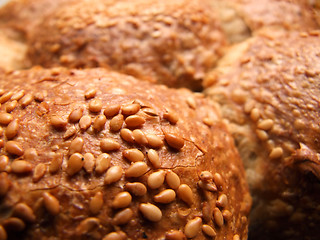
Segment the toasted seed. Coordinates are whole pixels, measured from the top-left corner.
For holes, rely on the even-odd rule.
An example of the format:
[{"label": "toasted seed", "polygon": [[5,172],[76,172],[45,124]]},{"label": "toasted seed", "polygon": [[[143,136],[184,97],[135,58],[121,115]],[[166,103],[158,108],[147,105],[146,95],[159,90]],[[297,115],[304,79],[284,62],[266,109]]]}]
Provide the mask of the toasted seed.
[{"label": "toasted seed", "polygon": [[147,154],[149,161],[152,163],[153,167],[158,168],[162,167],[161,166],[161,165],[158,153],[154,149],[150,149]]},{"label": "toasted seed", "polygon": [[76,137],[76,138],[72,140],[69,148],[69,154],[71,155],[75,153],[81,153],[83,148],[84,142],[84,140],[80,137]]},{"label": "toasted seed", "polygon": [[126,125],[130,128],[137,128],[142,126],[146,121],[144,118],[138,115],[132,115],[128,117],[125,120]]},{"label": "toasted seed", "polygon": [[28,93],[29,94],[27,94],[19,101],[22,107],[23,108],[24,108],[30,104],[33,100],[34,99],[33,95]]},{"label": "toasted seed", "polygon": [[156,189],[162,186],[164,182],[165,176],[165,172],[163,170],[159,170],[161,171],[155,172],[149,175],[147,181],[147,185],[152,189]]},{"label": "toasted seed", "polygon": [[170,230],[170,231],[166,233],[165,238],[167,240],[186,240],[186,237],[184,233],[178,230]]},{"label": "toasted seed", "polygon": [[0,197],[5,195],[8,191],[10,187],[10,182],[8,178],[8,174],[5,172],[1,172],[0,175]]},{"label": "toasted seed", "polygon": [[75,230],[76,231],[76,235],[78,235],[78,236],[87,234],[93,231],[98,228],[100,224],[100,220],[98,218],[90,217],[81,221],[80,223]]},{"label": "toasted seed", "polygon": [[143,131],[142,131],[139,129],[135,129],[135,131],[134,129],[132,133],[133,135],[134,141],[139,144],[142,145],[146,145],[148,144],[148,140],[146,136]]},{"label": "toasted seed", "polygon": [[18,142],[14,141],[8,141],[5,146],[5,150],[10,154],[16,155],[18,156],[22,156],[24,154],[24,150],[23,149]]},{"label": "toasted seed", "polygon": [[20,232],[24,230],[26,226],[24,222],[20,219],[15,217],[10,217],[2,222],[3,227],[7,230],[9,231],[13,231]]},{"label": "toasted seed", "polygon": [[46,193],[43,193],[44,205],[46,209],[51,215],[55,216],[59,214],[60,212],[60,203],[58,199],[49,193],[48,192],[44,192]]},{"label": "toasted seed", "polygon": [[79,172],[82,169],[83,165],[83,160],[84,160],[83,156],[79,153],[75,153],[71,155],[68,161],[67,167],[66,171],[69,176],[72,176]]},{"label": "toasted seed", "polygon": [[202,231],[208,236],[212,238],[216,236],[216,233],[214,229],[210,226],[206,224],[205,223],[202,227]]},{"label": "toasted seed", "polygon": [[134,182],[132,183],[128,182],[130,183],[126,183],[124,187],[128,191],[132,194],[136,196],[142,196],[146,194],[147,190],[146,186],[143,184],[139,182]]},{"label": "toasted seed", "polygon": [[76,128],[73,126],[71,126],[71,127],[67,129],[63,136],[64,139],[67,139],[73,136],[73,134],[74,136],[76,132]]},{"label": "toasted seed", "polygon": [[105,236],[104,237],[102,240],[126,240],[127,238],[126,234],[124,232],[120,231],[116,232],[112,232],[108,234]]},{"label": "toasted seed", "polygon": [[228,210],[223,210],[222,213],[223,217],[225,221],[230,221],[232,218],[232,213]]},{"label": "toasted seed", "polygon": [[116,114],[117,116],[120,110],[120,105],[118,104],[113,104],[115,105],[110,105],[106,107],[104,111],[104,114],[107,118],[114,117]]},{"label": "toasted seed", "polygon": [[272,149],[269,155],[270,158],[273,159],[281,158],[283,154],[283,149],[280,147],[276,147]]},{"label": "toasted seed", "polygon": [[266,131],[271,129],[273,126],[274,125],[274,121],[271,119],[263,119],[265,120],[261,120],[260,123],[259,121],[257,127],[260,129],[265,130],[266,130]]},{"label": "toasted seed", "polygon": [[89,104],[89,111],[96,113],[100,112],[102,108],[102,101],[99,99],[93,99]]},{"label": "toasted seed", "polygon": [[93,154],[91,153],[85,153],[83,157],[84,157],[83,166],[83,167],[87,173],[92,173],[95,166],[95,158]]},{"label": "toasted seed", "polygon": [[177,192],[177,194],[180,199],[185,202],[189,205],[192,205],[194,198],[193,193],[191,189],[188,185],[184,184],[182,184],[178,187]]},{"label": "toasted seed", "polygon": [[91,199],[89,205],[89,210],[90,210],[92,214],[98,214],[102,208],[104,201],[103,202],[103,197],[102,192],[97,192]]},{"label": "toasted seed", "polygon": [[70,113],[69,117],[69,121],[73,123],[78,122],[81,118],[83,115],[83,111],[85,111],[81,108],[79,108],[74,110]]},{"label": "toasted seed", "polygon": [[150,203],[143,203],[139,205],[139,209],[145,218],[149,220],[149,221],[156,222],[160,221],[162,217],[162,213],[160,209],[156,206]]},{"label": "toasted seed", "polygon": [[215,173],[213,176],[214,183],[215,183],[219,191],[222,191],[223,189],[224,182],[221,175],[219,173]]},{"label": "toasted seed", "polygon": [[59,116],[54,115],[52,116],[51,117],[50,122],[53,127],[57,129],[62,129],[66,127],[67,123],[68,122]]},{"label": "toasted seed", "polygon": [[58,172],[61,167],[63,161],[63,157],[62,154],[58,153],[54,153],[54,155],[51,161],[51,163],[49,167],[49,172],[52,174]]},{"label": "toasted seed", "polygon": [[37,182],[45,175],[46,171],[46,165],[43,163],[39,163],[35,168],[33,174],[33,182]]},{"label": "toasted seed", "polygon": [[163,140],[158,136],[154,134],[147,134],[146,137],[148,141],[148,145],[153,148],[161,148],[163,145]]},{"label": "toasted seed", "polygon": [[1,155],[0,158],[0,173],[6,170],[7,167],[9,162],[9,158],[7,156],[3,155]]},{"label": "toasted seed", "polygon": [[23,90],[21,90],[19,91],[13,95],[12,94],[11,100],[16,100],[17,101],[21,99],[25,94],[25,91]]},{"label": "toasted seed", "polygon": [[0,240],[7,240],[7,234],[5,230],[1,224],[0,226]]},{"label": "toasted seed", "polygon": [[119,166],[113,166],[111,167],[110,167],[107,171],[104,181],[105,184],[109,184],[119,181],[121,178],[123,173],[123,169]]},{"label": "toasted seed", "polygon": [[132,164],[131,165],[125,172],[126,177],[139,177],[143,175],[148,171],[148,167],[146,163],[142,162],[136,162]]},{"label": "toasted seed", "polygon": [[165,135],[165,139],[168,145],[173,148],[177,150],[180,150],[184,145],[184,139],[178,136],[171,133],[164,133]]},{"label": "toasted seed", "polygon": [[132,198],[130,194],[131,193],[125,192],[121,192],[117,194],[114,199],[112,203],[112,207],[115,208],[124,208],[129,206],[132,200]]},{"label": "toasted seed", "polygon": [[93,129],[96,131],[100,131],[104,129],[106,121],[107,120],[105,116],[104,115],[100,115],[96,117],[93,124]]},{"label": "toasted seed", "polygon": [[23,203],[19,203],[14,207],[13,211],[13,215],[18,217],[26,221],[30,222],[34,222],[36,220],[36,216],[35,216],[33,211],[27,204]]},{"label": "toasted seed", "polygon": [[209,181],[213,179],[213,176],[211,172],[207,171],[202,171],[200,174],[200,179],[203,181]]},{"label": "toasted seed", "polygon": [[215,208],[213,211],[214,220],[216,224],[220,227],[222,227],[224,223],[224,221],[223,216],[220,210],[218,209],[220,208]]},{"label": "toasted seed", "polygon": [[144,154],[142,152],[137,149],[127,149],[123,151],[123,157],[127,159],[132,162],[134,162],[143,161],[144,159]]},{"label": "toasted seed", "polygon": [[193,238],[197,236],[201,228],[202,223],[202,219],[200,217],[196,217],[195,219],[189,220],[185,227],[184,232],[187,238]]},{"label": "toasted seed", "polygon": [[175,173],[173,171],[169,170],[168,172],[167,170],[166,177],[166,181],[169,187],[173,189],[177,189],[180,185],[180,180],[179,176]]},{"label": "toasted seed", "polygon": [[103,153],[99,155],[96,160],[96,166],[95,170],[98,174],[102,174],[103,173],[109,168],[111,159],[110,155],[106,153]]},{"label": "toasted seed", "polygon": [[12,172],[20,174],[28,173],[32,171],[32,164],[26,161],[22,160],[16,160],[11,163],[11,168]]},{"label": "toasted seed", "polygon": [[4,94],[0,97],[0,103],[2,104],[6,102],[13,96],[13,92],[10,91]]},{"label": "toasted seed", "polygon": [[14,120],[10,122],[7,127],[5,133],[6,136],[8,140],[12,139],[18,134],[19,126],[18,120]]},{"label": "toasted seed", "polygon": [[133,216],[133,211],[129,208],[127,208],[119,212],[114,216],[113,220],[113,224],[116,225],[122,225],[127,223],[131,220]]},{"label": "toasted seed", "polygon": [[88,89],[85,93],[85,99],[90,99],[95,97],[96,95],[96,91],[97,93],[96,89],[92,88]]},{"label": "toasted seed", "polygon": [[84,131],[88,129],[90,126],[92,122],[92,120],[91,116],[87,115],[84,116],[83,115],[79,121],[79,125],[80,129]]},{"label": "toasted seed", "polygon": [[119,114],[115,116],[111,119],[110,124],[110,130],[114,132],[115,132],[119,131],[122,127],[124,120],[124,118],[122,114]]},{"label": "toasted seed", "polygon": [[228,203],[228,199],[226,195],[225,194],[221,194],[218,198],[218,200],[216,202],[216,206],[220,208],[224,208],[226,207]]},{"label": "toasted seed", "polygon": [[13,119],[12,115],[10,113],[6,113],[2,112],[4,113],[0,113],[0,124],[6,125],[10,123]]},{"label": "toasted seed", "polygon": [[133,143],[134,141],[134,139],[132,131],[126,128],[124,128],[120,130],[120,135],[122,139],[128,142]]},{"label": "toasted seed", "polygon": [[168,111],[163,114],[163,118],[167,120],[172,124],[176,124],[177,123],[179,119],[177,114],[174,111],[170,110]]},{"label": "toasted seed", "polygon": [[101,140],[100,145],[101,151],[106,152],[115,151],[120,149],[120,144],[114,140],[110,138],[105,139]]},{"label": "toasted seed", "polygon": [[140,109],[141,108],[139,104],[135,103],[131,104],[123,105],[121,108],[122,115],[123,114],[128,116],[129,115],[131,115],[136,114]]},{"label": "toasted seed", "polygon": [[176,194],[174,190],[170,189],[168,189],[161,191],[161,192],[154,196],[154,201],[160,203],[167,204],[175,200],[176,196]]}]

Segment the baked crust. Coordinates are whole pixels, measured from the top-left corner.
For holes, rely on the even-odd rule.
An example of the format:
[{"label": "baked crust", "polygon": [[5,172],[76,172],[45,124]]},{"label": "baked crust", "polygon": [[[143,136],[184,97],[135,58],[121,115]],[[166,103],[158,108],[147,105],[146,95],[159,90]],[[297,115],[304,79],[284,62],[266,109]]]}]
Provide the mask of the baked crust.
[{"label": "baked crust", "polygon": [[[2,145],[0,160],[0,233],[8,233],[8,239],[106,239],[111,239],[110,232],[120,239],[184,239],[188,236],[197,239],[205,239],[205,233],[217,235],[215,239],[247,239],[248,215],[251,203],[241,161],[231,139],[214,105],[201,94],[194,94],[185,89],[177,90],[140,81],[128,76],[102,69],[80,70],[68,70],[60,68],[48,70],[34,68],[30,70],[1,73],[0,119],[2,134],[0,141]],[[166,196],[162,190],[169,190]]]},{"label": "baked crust", "polygon": [[206,72],[213,67],[216,61],[222,54],[222,48],[225,44],[225,38],[215,14],[208,1],[188,0],[163,1],[159,0],[146,1],[142,0],[100,1],[85,1],[66,5],[58,9],[54,13],[50,14],[31,32],[29,40],[29,55],[33,64],[38,64],[46,67],[59,66],[82,68],[95,67],[105,67],[129,74],[148,81],[160,83],[173,87],[188,87],[194,90],[201,90],[201,82]]},{"label": "baked crust", "polygon": [[253,38],[231,49],[215,71],[211,72],[205,82],[206,86],[210,86],[205,93],[220,103],[223,115],[229,123],[229,127],[235,139],[236,144],[243,159],[254,200],[250,231],[251,239],[317,239],[320,233],[317,224],[320,218],[319,203],[319,168],[320,164],[319,151],[320,130],[319,125],[319,88],[320,80],[319,76],[320,62],[319,32],[313,31],[308,33],[290,32],[270,32]]}]

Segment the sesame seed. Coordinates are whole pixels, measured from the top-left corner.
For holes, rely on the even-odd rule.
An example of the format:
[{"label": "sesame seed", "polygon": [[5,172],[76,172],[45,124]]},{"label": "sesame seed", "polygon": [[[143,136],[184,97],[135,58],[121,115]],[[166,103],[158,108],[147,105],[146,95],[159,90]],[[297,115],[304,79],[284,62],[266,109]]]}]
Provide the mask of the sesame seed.
[{"label": "sesame seed", "polygon": [[163,114],[163,118],[167,120],[172,124],[176,124],[177,123],[179,119],[177,113],[173,112],[175,111],[169,110],[167,111]]},{"label": "sesame seed", "polygon": [[122,152],[124,158],[128,159],[129,161],[134,162],[143,161],[144,159],[144,154],[142,152],[137,149],[127,149]]},{"label": "sesame seed", "polygon": [[193,219],[188,221],[184,229],[184,232],[187,238],[193,238],[197,236],[200,231],[202,223],[202,219],[199,217],[197,217]]},{"label": "sesame seed", "polygon": [[83,167],[88,174],[92,173],[95,166],[95,158],[93,154],[91,153],[85,153],[83,157],[84,157],[83,166]]},{"label": "sesame seed", "polygon": [[200,180],[197,184],[200,188],[204,190],[213,192],[217,191],[217,188],[215,184],[210,182]]},{"label": "sesame seed", "polygon": [[172,171],[170,170],[168,170],[166,174],[166,181],[169,187],[173,189],[177,189],[180,185],[180,179],[178,175]]},{"label": "sesame seed", "polygon": [[126,141],[132,143],[134,142],[134,138],[133,133],[132,131],[126,128],[122,128],[124,129],[121,129],[120,134],[121,138]]},{"label": "sesame seed", "polygon": [[88,129],[90,126],[92,122],[92,120],[91,116],[87,115],[84,116],[83,115],[79,121],[79,125],[80,129],[84,131]]},{"label": "sesame seed", "polygon": [[19,174],[23,174],[28,173],[32,171],[32,164],[26,161],[22,160],[16,160],[11,163],[11,168],[12,172]]},{"label": "sesame seed", "polygon": [[208,126],[209,127],[213,126],[214,122],[214,120],[212,118],[206,117],[204,118],[202,119],[204,120],[202,120],[204,124]]},{"label": "sesame seed", "polygon": [[237,103],[242,104],[246,102],[247,98],[247,94],[244,90],[240,89],[236,89],[232,91],[231,96],[233,100]]},{"label": "sesame seed", "polygon": [[26,94],[23,98],[19,99],[21,100],[19,101],[22,107],[23,108],[27,107],[33,100],[34,99],[33,95],[32,95],[28,93],[29,94]]},{"label": "sesame seed", "polygon": [[240,240],[240,238],[238,234],[236,234],[233,236],[233,240]]},{"label": "sesame seed", "polygon": [[134,141],[139,144],[142,145],[146,145],[148,144],[148,140],[146,136],[143,131],[139,129],[135,129],[135,131],[134,129],[132,133],[133,135]]},{"label": "sesame seed", "polygon": [[129,208],[127,208],[117,213],[114,217],[112,223],[115,225],[123,225],[127,223],[131,220],[133,216],[133,211]]},{"label": "sesame seed", "polygon": [[268,139],[269,137],[267,132],[263,130],[257,129],[256,132],[258,138],[262,141],[264,141]]},{"label": "sesame seed", "polygon": [[104,237],[102,240],[126,240],[127,238],[126,234],[124,232],[120,231],[116,232],[113,232],[109,233],[105,236]]},{"label": "sesame seed", "polygon": [[213,212],[214,220],[217,225],[217,226],[222,227],[224,223],[223,215],[222,214],[220,210],[218,209],[220,208],[215,208]]},{"label": "sesame seed", "polygon": [[18,134],[19,126],[18,120],[14,120],[10,122],[7,127],[5,131],[5,134],[8,140],[12,139]]},{"label": "sesame seed", "polygon": [[259,109],[255,108],[254,107],[251,111],[250,116],[251,119],[256,122],[260,117],[260,113]]},{"label": "sesame seed", "polygon": [[5,146],[5,150],[10,154],[16,155],[18,156],[22,156],[24,154],[24,150],[18,142],[14,141],[8,141]]},{"label": "sesame seed", "polygon": [[111,167],[110,167],[107,171],[104,181],[105,184],[109,184],[119,181],[121,178],[123,173],[123,169],[119,166],[113,166]]},{"label": "sesame seed", "polygon": [[13,212],[13,216],[16,216],[28,222],[35,222],[36,218],[33,211],[27,204],[23,203],[19,203],[14,207]]},{"label": "sesame seed", "polygon": [[154,117],[158,116],[157,112],[152,108],[143,108],[142,111],[146,114],[152,117]]},{"label": "sesame seed", "polygon": [[66,171],[69,176],[72,176],[79,172],[82,168],[83,164],[83,156],[79,153],[75,153],[71,155],[68,161],[67,167]]},{"label": "sesame seed", "polygon": [[136,114],[140,109],[141,108],[139,104],[135,103],[131,104],[123,105],[121,108],[121,110],[122,114],[127,115],[125,116]]},{"label": "sesame seed", "polygon": [[44,101],[45,97],[45,94],[42,92],[38,92],[34,94],[34,97],[35,101],[40,102]]},{"label": "sesame seed", "polygon": [[0,172],[4,172],[6,169],[8,165],[9,161],[9,160],[8,156],[2,155],[0,157]]},{"label": "sesame seed", "polygon": [[84,140],[80,137],[76,137],[78,138],[73,139],[71,142],[69,149],[69,154],[71,155],[78,152],[79,153],[81,153],[84,145]]},{"label": "sesame seed", "polygon": [[275,122],[271,119],[264,119],[266,120],[261,120],[260,123],[259,121],[257,126],[260,130],[261,129],[266,131],[269,130],[273,127],[274,123]]},{"label": "sesame seed", "polygon": [[103,173],[109,168],[111,159],[110,155],[106,153],[103,153],[99,155],[96,160],[96,167],[95,169],[96,173],[101,174]]},{"label": "sesame seed", "polygon": [[60,212],[60,204],[57,198],[50,194],[51,193],[46,192],[44,194],[43,192],[44,205],[47,210],[51,215],[55,216],[59,214]]},{"label": "sesame seed", "polygon": [[162,213],[160,209],[156,206],[150,203],[142,203],[139,205],[139,209],[143,216],[150,221],[155,222],[156,222],[160,221],[162,217]]},{"label": "sesame seed", "polygon": [[101,111],[102,107],[102,101],[99,99],[92,99],[94,100],[90,101],[89,106],[89,111],[94,112],[92,113],[97,113]]},{"label": "sesame seed", "polygon": [[59,116],[54,115],[52,116],[51,117],[50,122],[53,127],[57,129],[62,129],[66,127],[67,123],[68,122]]},{"label": "sesame seed", "polygon": [[118,114],[120,110],[120,105],[118,104],[113,104],[115,105],[110,105],[106,107],[104,111],[104,115],[108,118],[113,117],[117,115],[118,115]]},{"label": "sesame seed", "polygon": [[76,128],[73,126],[71,126],[71,127],[67,129],[63,136],[64,139],[67,139],[73,136],[73,134],[74,136],[76,132]]},{"label": "sesame seed", "polygon": [[103,197],[102,192],[97,192],[91,199],[89,205],[89,209],[92,214],[98,214],[102,208],[103,206],[104,200],[103,202]]},{"label": "sesame seed", "polygon": [[8,177],[8,174],[5,172],[1,172],[0,175],[0,196],[4,196],[8,191],[10,187],[10,181]]},{"label": "sesame seed", "polygon": [[218,198],[218,200],[216,202],[216,206],[220,208],[224,208],[226,207],[228,203],[228,199],[226,195],[225,194],[221,194]]},{"label": "sesame seed", "polygon": [[136,128],[140,127],[144,124],[146,120],[142,117],[138,115],[132,115],[130,116],[125,119],[125,124],[126,122],[127,127],[132,128]]},{"label": "sesame seed", "polygon": [[149,175],[147,180],[147,184],[149,188],[154,189],[160,188],[163,185],[165,177],[165,172],[162,170],[155,172]]},{"label": "sesame seed", "polygon": [[6,104],[5,108],[8,113],[13,111],[17,106],[18,102],[16,100],[12,100],[14,101],[11,101],[7,103]]},{"label": "sesame seed", "polygon": [[11,100],[16,100],[17,101],[21,99],[25,94],[25,91],[23,90],[21,90],[19,91],[13,95],[12,94]]},{"label": "sesame seed", "polygon": [[0,97],[0,103],[2,104],[6,102],[13,96],[13,92],[8,92],[4,94]]},{"label": "sesame seed", "polygon": [[158,203],[167,204],[175,200],[176,196],[176,194],[174,190],[170,189],[166,189],[162,191],[161,192],[154,196],[154,201]]},{"label": "sesame seed", "polygon": [[230,221],[232,218],[232,213],[228,210],[223,210],[222,213],[223,217],[225,221]]},{"label": "sesame seed", "polygon": [[274,159],[281,158],[283,154],[283,149],[280,147],[276,147],[272,149],[269,155],[269,158]]},{"label": "sesame seed", "polygon": [[124,187],[124,188],[132,194],[136,196],[144,196],[146,194],[147,190],[146,186],[143,184],[139,182],[135,182],[131,183],[126,183]]},{"label": "sesame seed", "polygon": [[110,130],[114,132],[116,132],[120,130],[121,129],[124,122],[124,118],[122,114],[119,114],[117,115],[111,119],[110,124]]},{"label": "sesame seed", "polygon": [[222,177],[219,173],[215,173],[213,176],[214,181],[216,185],[217,186],[219,191],[222,191],[223,189],[224,182]]},{"label": "sesame seed", "polygon": [[88,89],[85,93],[85,99],[87,99],[87,100],[95,97],[96,95],[96,91],[97,93],[96,89],[92,88],[90,89]]},{"label": "sesame seed", "polygon": [[73,123],[75,123],[79,121],[83,115],[83,111],[85,111],[81,108],[79,108],[74,110],[70,113],[69,117],[69,121]]},{"label": "sesame seed", "polygon": [[13,119],[12,115],[8,113],[0,113],[0,124],[4,125],[8,125]]},{"label": "sesame seed", "polygon": [[120,149],[120,144],[114,140],[110,138],[106,138],[108,139],[102,139],[100,143],[100,145],[101,151],[106,152],[115,151]]},{"label": "sesame seed", "polygon": [[2,224],[5,229],[14,230],[12,231],[20,232],[24,230],[26,226],[26,224],[21,219],[14,217],[10,217],[3,221]]},{"label": "sesame seed", "polygon": [[200,174],[200,179],[203,181],[209,181],[213,179],[213,176],[211,172],[207,171],[202,171]]},{"label": "sesame seed", "polygon": [[106,119],[105,115],[100,115],[96,117],[93,124],[93,129],[98,132],[99,131],[103,130],[105,126],[105,124],[107,119]]},{"label": "sesame seed", "polygon": [[178,188],[177,190],[177,194],[180,199],[185,202],[189,205],[191,206],[193,202],[194,198],[193,193],[191,189],[188,185],[184,184],[181,184]]},{"label": "sesame seed", "polygon": [[148,158],[151,163],[154,166],[152,167],[159,168],[161,167],[161,165],[158,153],[153,149],[149,149],[149,151],[147,153]]},{"label": "sesame seed", "polygon": [[202,227],[202,231],[208,236],[212,238],[216,237],[216,233],[214,229],[210,226],[206,224],[205,223]]},{"label": "sesame seed", "polygon": [[154,134],[147,134],[146,136],[148,143],[149,146],[153,148],[161,148],[163,145],[163,140],[158,136]]},{"label": "sesame seed", "polygon": [[33,174],[33,182],[38,182],[45,174],[47,169],[45,164],[43,163],[39,163],[35,168]]},{"label": "sesame seed", "polygon": [[196,109],[196,105],[197,107],[195,99],[192,97],[188,97],[186,100],[187,103],[190,108],[195,109]]},{"label": "sesame seed", "polygon": [[58,172],[61,167],[63,161],[63,157],[62,154],[58,153],[54,153],[54,154],[49,167],[49,172],[52,174]]},{"label": "sesame seed", "polygon": [[126,177],[139,177],[143,175],[148,171],[148,167],[146,163],[142,162],[136,162],[132,164],[131,165],[125,172]]},{"label": "sesame seed", "polygon": [[129,206],[132,200],[132,198],[130,194],[131,193],[125,192],[121,192],[117,194],[114,199],[112,203],[112,207],[117,209],[118,208],[124,208]]},{"label": "sesame seed", "polygon": [[76,234],[76,235],[80,236],[81,235],[85,235],[93,231],[98,228],[100,224],[100,220],[97,218],[93,217],[89,217],[81,221],[80,223],[75,230]]},{"label": "sesame seed", "polygon": [[184,145],[184,139],[178,136],[171,133],[166,133],[165,131],[164,135],[165,133],[165,139],[168,145],[173,148],[177,150],[180,150]]}]

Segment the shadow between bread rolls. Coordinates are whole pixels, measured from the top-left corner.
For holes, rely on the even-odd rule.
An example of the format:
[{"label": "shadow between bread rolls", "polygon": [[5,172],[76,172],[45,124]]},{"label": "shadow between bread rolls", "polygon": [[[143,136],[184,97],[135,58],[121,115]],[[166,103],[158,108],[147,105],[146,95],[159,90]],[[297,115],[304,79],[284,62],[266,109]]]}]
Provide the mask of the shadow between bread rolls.
[{"label": "shadow between bread rolls", "polygon": [[213,103],[200,94],[195,94],[185,89],[178,90],[137,80],[132,77],[101,69],[79,70],[34,68],[30,70],[1,73],[0,110],[1,137],[0,176],[0,239],[145,239],[203,239],[207,237],[218,239],[246,239],[249,213],[251,202],[242,164],[233,142]]},{"label": "shadow between bread rolls", "polygon": [[253,198],[253,208],[251,216],[250,239],[318,239],[320,235],[318,224],[320,219],[319,199],[320,177],[320,146],[319,102],[320,88],[320,31],[300,32],[279,32],[271,31],[257,36],[231,48],[229,52],[221,61],[218,67],[207,76],[205,83],[207,87],[206,94],[218,102],[222,113],[233,136],[244,163]]}]

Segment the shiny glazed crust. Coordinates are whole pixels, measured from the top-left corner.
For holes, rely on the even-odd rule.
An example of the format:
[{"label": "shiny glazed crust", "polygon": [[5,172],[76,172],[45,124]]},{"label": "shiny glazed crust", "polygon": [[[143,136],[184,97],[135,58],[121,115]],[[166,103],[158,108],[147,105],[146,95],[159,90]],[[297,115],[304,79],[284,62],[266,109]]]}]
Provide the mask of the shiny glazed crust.
[{"label": "shiny glazed crust", "polygon": [[215,63],[222,54],[222,48],[225,44],[225,39],[216,16],[208,1],[188,0],[163,1],[159,0],[152,0],[148,1],[142,0],[101,1],[97,0],[91,1],[84,0],[77,3],[67,5],[50,14],[31,32],[29,40],[29,55],[33,64],[38,64],[46,67],[59,66],[82,68],[95,67],[106,67],[138,77],[142,79],[167,85],[173,87],[188,87],[194,90],[200,90],[204,75]]},{"label": "shiny glazed crust", "polygon": [[257,36],[231,49],[217,69],[209,74],[205,82],[208,88],[205,93],[219,102],[223,116],[227,121],[245,165],[249,183],[254,200],[250,231],[251,239],[317,239],[320,233],[317,224],[320,218],[319,201],[320,158],[319,151],[320,130],[319,121],[320,57],[319,32],[314,31],[309,33],[278,33],[272,32]]},{"label": "shiny glazed crust", "polygon": [[68,70],[60,68],[48,70],[35,68],[25,71],[16,71],[9,74],[1,73],[0,120],[1,124],[0,189],[0,236],[8,235],[8,239],[166,239],[204,239],[206,234],[216,235],[216,239],[247,239],[248,215],[251,203],[241,161],[225,126],[221,121],[214,105],[200,94],[194,94],[187,90],[176,90],[139,81],[131,77],[101,69],[81,70]]}]

